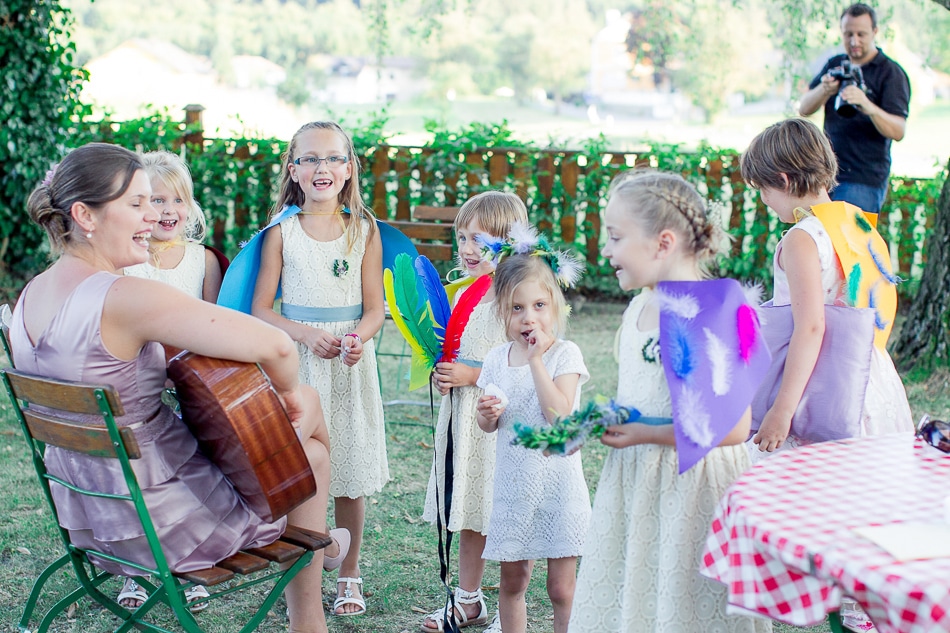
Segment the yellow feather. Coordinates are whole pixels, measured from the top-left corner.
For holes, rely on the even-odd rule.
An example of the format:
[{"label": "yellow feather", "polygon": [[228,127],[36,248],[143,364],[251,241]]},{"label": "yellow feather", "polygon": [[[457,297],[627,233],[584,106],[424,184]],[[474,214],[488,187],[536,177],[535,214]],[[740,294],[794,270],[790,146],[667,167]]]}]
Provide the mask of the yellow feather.
[{"label": "yellow feather", "polygon": [[393,274],[389,268],[383,270],[383,277],[385,297],[390,310],[390,314],[397,328],[409,345],[413,355],[413,363],[417,355],[425,357],[424,352],[420,344],[412,337],[411,332],[404,319],[397,307],[395,295]]}]

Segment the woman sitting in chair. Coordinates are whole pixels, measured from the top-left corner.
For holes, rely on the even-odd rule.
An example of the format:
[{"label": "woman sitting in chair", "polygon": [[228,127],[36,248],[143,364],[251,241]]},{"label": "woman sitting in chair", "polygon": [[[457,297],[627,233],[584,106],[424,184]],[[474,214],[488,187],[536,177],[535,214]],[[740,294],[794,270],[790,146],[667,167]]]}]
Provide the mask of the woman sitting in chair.
[{"label": "woman sitting in chair", "polygon": [[[147,261],[149,237],[159,216],[150,204],[151,186],[137,154],[116,146],[95,143],[73,150],[32,194],[27,207],[32,219],[46,230],[53,252],[60,255],[53,265],[30,281],[17,301],[10,333],[15,365],[22,371],[63,380],[114,385],[127,413],[116,421],[133,429],[143,454],[134,467],[170,567],[176,573],[206,568],[246,547],[270,543],[280,536],[288,519],[267,524],[250,511],[218,468],[197,451],[196,441],[181,420],[160,400],[166,378],[164,344],[212,357],[261,364],[300,435],[317,484],[317,495],[289,513],[289,523],[325,533],[329,472],[328,437],[316,391],[298,383],[298,359],[293,342],[284,332],[252,317],[192,297],[164,283],[121,275],[122,268]],[[131,503],[109,499],[81,497],[60,486],[52,486],[60,521],[76,546],[90,546],[152,566],[151,554]],[[315,563],[302,570],[285,589],[292,632],[326,632],[321,588],[323,551],[316,551]],[[123,492],[126,486],[118,465],[49,446],[46,456],[48,471],[70,482],[104,491]],[[133,575],[142,572],[101,561],[100,566],[114,573]],[[326,555],[341,558],[338,543],[333,543]]]}]

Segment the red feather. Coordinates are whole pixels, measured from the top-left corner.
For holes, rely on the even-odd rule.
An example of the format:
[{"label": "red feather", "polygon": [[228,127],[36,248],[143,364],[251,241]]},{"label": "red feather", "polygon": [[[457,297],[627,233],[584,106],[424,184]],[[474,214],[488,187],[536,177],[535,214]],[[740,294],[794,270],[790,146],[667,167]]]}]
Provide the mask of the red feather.
[{"label": "red feather", "polygon": [[446,326],[442,355],[439,362],[455,362],[459,350],[461,337],[473,311],[490,288],[492,281],[491,275],[483,275],[474,282],[462,295],[452,311]]}]

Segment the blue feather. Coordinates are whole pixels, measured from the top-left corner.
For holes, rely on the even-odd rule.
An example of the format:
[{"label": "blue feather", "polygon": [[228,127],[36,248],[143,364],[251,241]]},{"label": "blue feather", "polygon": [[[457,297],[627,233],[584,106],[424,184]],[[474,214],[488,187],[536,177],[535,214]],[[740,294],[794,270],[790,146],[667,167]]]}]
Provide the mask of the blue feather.
[{"label": "blue feather", "polygon": [[878,270],[884,278],[893,285],[900,283],[902,279],[892,273],[889,265],[880,258],[873,248],[872,242],[869,239],[868,246],[871,257]]},{"label": "blue feather", "polygon": [[670,321],[671,329],[669,340],[669,361],[674,372],[680,379],[685,379],[693,372],[695,365],[692,339],[686,323],[683,319],[673,317]]},{"label": "blue feather", "polygon": [[414,266],[419,276],[432,311],[433,328],[439,340],[444,340],[446,327],[451,311],[446,291],[441,282],[440,275],[431,262],[427,257],[420,255],[415,259]]},{"label": "blue feather", "polygon": [[877,307],[877,299],[874,285],[869,289],[868,298],[868,306],[874,310],[875,320],[875,327],[879,330],[884,330],[888,326],[889,322],[883,319]]}]

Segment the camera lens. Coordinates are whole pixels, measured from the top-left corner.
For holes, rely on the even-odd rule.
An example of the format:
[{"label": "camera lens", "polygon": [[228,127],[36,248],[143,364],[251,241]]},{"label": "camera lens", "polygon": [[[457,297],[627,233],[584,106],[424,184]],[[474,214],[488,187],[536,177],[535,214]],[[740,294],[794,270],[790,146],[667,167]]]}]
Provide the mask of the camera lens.
[{"label": "camera lens", "polygon": [[851,80],[842,81],[837,95],[836,95],[834,107],[837,114],[844,118],[851,118],[855,116],[857,112],[857,108],[843,99],[840,92],[850,85],[855,85],[855,82]]}]

